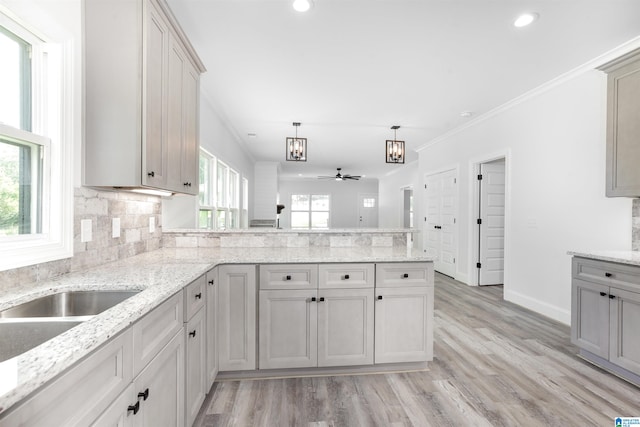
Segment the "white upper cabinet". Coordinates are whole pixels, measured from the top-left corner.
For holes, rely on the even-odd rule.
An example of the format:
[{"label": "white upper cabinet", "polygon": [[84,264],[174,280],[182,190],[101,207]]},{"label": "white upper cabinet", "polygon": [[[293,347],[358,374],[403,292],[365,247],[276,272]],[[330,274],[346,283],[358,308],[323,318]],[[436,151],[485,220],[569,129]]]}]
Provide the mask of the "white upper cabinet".
[{"label": "white upper cabinet", "polygon": [[144,187],[197,195],[198,153],[199,76],[205,68],[163,0],[123,0],[115,2],[99,0],[86,0],[84,9],[85,63],[85,124],[83,182],[86,186],[126,188]]}]

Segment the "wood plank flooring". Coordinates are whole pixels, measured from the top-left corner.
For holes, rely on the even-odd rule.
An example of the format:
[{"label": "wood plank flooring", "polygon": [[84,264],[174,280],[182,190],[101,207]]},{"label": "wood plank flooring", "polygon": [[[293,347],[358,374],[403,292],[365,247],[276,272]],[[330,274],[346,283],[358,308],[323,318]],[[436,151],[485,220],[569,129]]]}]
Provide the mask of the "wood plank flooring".
[{"label": "wood plank flooring", "polygon": [[613,426],[615,416],[640,416],[640,389],[576,357],[577,350],[570,342],[569,327],[502,300],[502,287],[470,287],[436,273],[435,307],[434,360],[424,372],[215,382],[194,426],[201,427],[224,426]]}]

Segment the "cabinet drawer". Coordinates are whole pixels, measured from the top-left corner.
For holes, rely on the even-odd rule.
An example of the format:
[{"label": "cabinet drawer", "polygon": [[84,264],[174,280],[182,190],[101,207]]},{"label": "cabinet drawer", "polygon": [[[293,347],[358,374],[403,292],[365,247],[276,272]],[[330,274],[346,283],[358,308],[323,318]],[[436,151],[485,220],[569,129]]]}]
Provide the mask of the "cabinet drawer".
[{"label": "cabinet drawer", "polygon": [[179,292],[145,316],[133,326],[134,362],[134,376],[138,374],[154,357],[174,336],[183,327],[183,293]]},{"label": "cabinet drawer", "polygon": [[184,288],[184,321],[188,322],[197,311],[204,306],[206,293],[206,277],[203,275]]},{"label": "cabinet drawer", "polygon": [[376,287],[401,287],[424,286],[433,286],[433,263],[417,263],[390,263],[376,264]]},{"label": "cabinet drawer", "polygon": [[348,264],[344,264],[320,264],[318,267],[318,284],[319,288],[369,288],[374,287],[375,281],[375,264],[358,264],[360,263]]},{"label": "cabinet drawer", "polygon": [[603,261],[587,259],[585,258],[573,257],[572,273],[574,278],[605,285],[618,287],[634,291],[640,290],[640,267],[629,266],[627,265]]},{"label": "cabinet drawer", "polygon": [[266,265],[260,265],[259,276],[260,290],[304,289],[317,289],[318,266],[315,264],[268,264]]},{"label": "cabinet drawer", "polygon": [[31,426],[87,426],[94,418],[108,407],[126,388],[133,378],[131,359],[132,351],[132,334],[130,329],[108,342],[66,373],[26,401],[18,408],[0,421],[0,426],[16,426],[20,425]]}]

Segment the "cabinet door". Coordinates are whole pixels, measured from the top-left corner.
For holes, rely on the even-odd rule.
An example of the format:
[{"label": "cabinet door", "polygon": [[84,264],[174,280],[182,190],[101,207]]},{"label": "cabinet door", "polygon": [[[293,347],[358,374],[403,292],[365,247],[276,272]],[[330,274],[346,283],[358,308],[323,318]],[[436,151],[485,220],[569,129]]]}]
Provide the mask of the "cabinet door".
[{"label": "cabinet door", "polygon": [[180,46],[171,34],[169,38],[168,63],[167,92],[167,131],[166,188],[177,191],[183,191],[183,184],[181,180],[182,155],[181,150],[184,131],[183,116],[184,103],[183,102],[183,85],[186,61]]},{"label": "cabinet door", "polygon": [[145,37],[143,45],[143,92],[142,167],[142,181],[144,185],[155,187],[164,188],[166,184],[167,158],[168,153],[167,140],[167,90],[169,27],[152,1],[146,1],[145,6]]},{"label": "cabinet door", "polygon": [[410,287],[406,288],[376,288],[375,317],[375,363],[422,362],[432,360],[433,356],[433,287]]},{"label": "cabinet door", "polygon": [[218,347],[219,367],[220,371],[250,370],[256,370],[256,267],[252,265],[224,265],[219,268],[219,294],[218,309],[219,313],[218,338]]},{"label": "cabinet door", "polygon": [[610,329],[609,360],[613,363],[618,365],[636,374],[640,374],[640,341],[638,338],[638,329],[640,326],[640,294],[622,290],[615,288],[610,288],[610,310]]},{"label": "cabinet door", "polygon": [[185,372],[186,385],[185,394],[185,409],[186,425],[191,427],[205,398],[207,378],[206,371],[206,341],[207,333],[205,321],[205,309],[203,308],[196,313],[186,325],[185,336],[186,367]]},{"label": "cabinet door", "polygon": [[[127,389],[116,398],[112,403],[91,425],[93,427],[130,427],[134,425],[134,420],[139,410],[139,402],[133,384],[130,384]],[[136,409],[136,404],[138,405]]]},{"label": "cabinet door", "polygon": [[218,285],[218,268],[216,267],[206,274],[207,288],[206,313],[207,325],[206,324],[207,344],[207,376],[206,391],[208,392],[213,384],[218,372],[218,366],[217,323]]},{"label": "cabinet door", "polygon": [[374,289],[323,289],[318,292],[318,366],[340,366],[373,364],[374,334]]},{"label": "cabinet door", "polygon": [[640,169],[638,165],[640,161],[640,145],[638,141],[640,133],[640,58],[626,64],[609,73],[608,77],[607,126],[607,178],[606,195],[610,197],[620,196],[635,197],[640,196]]},{"label": "cabinet door", "polygon": [[317,290],[275,290],[273,291],[260,291],[259,348],[260,362],[259,369],[317,367]]},{"label": "cabinet door", "polygon": [[609,288],[606,286],[588,282],[577,279],[573,279],[572,284],[572,313],[571,340],[575,345],[596,355],[607,359],[609,355]]},{"label": "cabinet door", "polygon": [[185,64],[185,68],[183,76],[183,134],[181,152],[181,179],[182,191],[190,194],[197,195],[199,190],[198,184],[199,162],[199,137],[198,133],[199,125],[199,74],[188,60]]},{"label": "cabinet door", "polygon": [[173,338],[156,356],[134,381],[134,390],[139,398],[140,408],[138,413],[133,419],[136,426],[146,426],[150,427],[165,426],[183,426],[185,421],[184,402],[184,371],[185,367],[184,354],[184,337],[182,328]]}]

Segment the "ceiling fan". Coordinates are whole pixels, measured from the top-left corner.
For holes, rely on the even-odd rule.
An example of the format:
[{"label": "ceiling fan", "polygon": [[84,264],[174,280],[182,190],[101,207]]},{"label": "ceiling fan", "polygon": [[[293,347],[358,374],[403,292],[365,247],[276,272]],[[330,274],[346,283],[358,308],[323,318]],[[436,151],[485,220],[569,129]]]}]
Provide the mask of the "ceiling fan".
[{"label": "ceiling fan", "polygon": [[341,174],[341,168],[337,168],[337,174],[334,176],[318,176],[319,179],[333,179],[337,181],[352,180],[358,180],[362,177],[358,175]]}]

